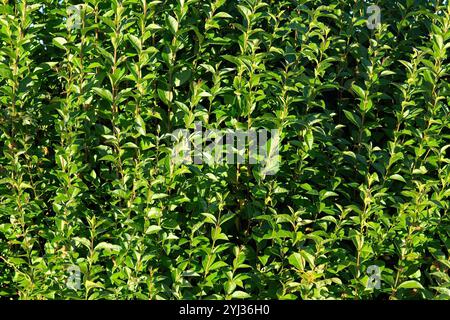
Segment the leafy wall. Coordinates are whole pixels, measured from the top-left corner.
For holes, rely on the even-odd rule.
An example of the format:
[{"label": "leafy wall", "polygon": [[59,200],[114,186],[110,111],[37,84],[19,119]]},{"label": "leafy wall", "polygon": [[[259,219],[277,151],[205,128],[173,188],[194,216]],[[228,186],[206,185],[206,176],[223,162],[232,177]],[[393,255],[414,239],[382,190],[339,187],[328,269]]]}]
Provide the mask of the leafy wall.
[{"label": "leafy wall", "polygon": [[[219,299],[241,298],[266,299],[450,299],[449,246],[450,148],[449,87],[450,7],[445,1],[375,1],[381,10],[380,26],[368,28],[369,4],[359,0],[230,0],[202,1],[90,0],[75,8],[76,1],[0,1],[0,296],[18,299],[88,298],[93,299]],[[206,129],[276,129],[280,133],[279,150],[280,170],[273,175],[263,175],[259,164],[186,164],[173,161],[170,133],[179,128],[192,129],[197,121]],[[71,266],[80,270],[80,287],[68,286]]]}]

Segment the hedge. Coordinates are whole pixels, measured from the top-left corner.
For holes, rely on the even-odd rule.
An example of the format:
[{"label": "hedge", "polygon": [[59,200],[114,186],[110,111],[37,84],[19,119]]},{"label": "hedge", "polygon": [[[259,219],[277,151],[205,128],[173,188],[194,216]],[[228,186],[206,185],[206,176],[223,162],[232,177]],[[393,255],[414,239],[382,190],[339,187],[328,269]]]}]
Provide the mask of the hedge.
[{"label": "hedge", "polygon": [[[2,0],[0,7],[0,267],[0,297],[12,299],[450,299],[449,255],[450,159],[449,75],[450,7],[447,1],[279,0],[166,0],[89,0],[85,2],[44,0]],[[245,151],[241,163],[178,161],[175,130],[194,132],[200,123],[202,132],[220,130],[230,132],[264,130],[272,133],[264,147],[269,152],[251,163]],[[207,134],[199,136],[201,145],[209,143]]]}]

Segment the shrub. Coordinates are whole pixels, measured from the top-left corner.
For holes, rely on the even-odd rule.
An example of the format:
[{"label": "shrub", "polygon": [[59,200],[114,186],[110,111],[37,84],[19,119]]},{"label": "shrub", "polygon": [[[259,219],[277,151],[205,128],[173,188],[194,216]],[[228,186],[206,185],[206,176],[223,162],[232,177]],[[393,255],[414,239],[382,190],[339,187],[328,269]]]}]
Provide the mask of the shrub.
[{"label": "shrub", "polygon": [[[449,246],[450,148],[449,86],[450,8],[446,1],[376,1],[377,8],[364,1],[332,0],[225,0],[205,1],[89,0],[81,4],[70,1],[2,1],[0,8],[0,279],[0,295],[16,299],[330,299],[450,299]],[[206,145],[209,136],[193,134],[198,122],[204,130],[271,130],[264,155],[251,163],[245,153],[240,164],[178,161],[174,132],[179,129],[189,130],[190,138]]]}]

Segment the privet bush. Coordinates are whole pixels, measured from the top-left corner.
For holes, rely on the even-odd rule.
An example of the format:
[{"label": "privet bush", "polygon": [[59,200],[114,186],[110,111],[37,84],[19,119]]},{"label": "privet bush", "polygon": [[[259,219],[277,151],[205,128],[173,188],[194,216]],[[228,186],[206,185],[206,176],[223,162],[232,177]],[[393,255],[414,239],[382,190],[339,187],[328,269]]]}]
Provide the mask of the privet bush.
[{"label": "privet bush", "polygon": [[[16,299],[429,299],[450,299],[449,257],[450,149],[449,87],[450,7],[446,1],[377,1],[373,3],[357,0],[180,0],[176,1],[118,0],[106,1],[0,0],[0,296]],[[203,131],[266,129],[279,133],[278,141],[269,137],[268,148],[278,147],[279,155],[272,157],[271,152],[258,163],[177,162],[173,132],[178,129],[193,131],[199,122]],[[263,163],[270,166],[275,160],[279,165],[278,171],[265,175]]]}]

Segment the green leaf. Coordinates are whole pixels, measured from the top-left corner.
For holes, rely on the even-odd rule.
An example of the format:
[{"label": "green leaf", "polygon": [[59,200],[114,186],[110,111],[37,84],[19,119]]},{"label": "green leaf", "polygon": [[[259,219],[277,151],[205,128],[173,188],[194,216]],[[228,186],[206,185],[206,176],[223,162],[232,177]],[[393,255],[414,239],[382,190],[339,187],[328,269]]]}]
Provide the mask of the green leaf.
[{"label": "green leaf", "polygon": [[103,88],[94,87],[93,90],[96,93],[101,97],[104,99],[108,100],[111,104],[113,101],[113,97],[112,93],[108,90]]},{"label": "green leaf", "polygon": [[91,244],[89,240],[85,238],[79,237],[74,237],[73,239],[75,242],[76,243],[84,245],[85,247],[90,248]]},{"label": "green leaf", "polygon": [[173,17],[169,15],[167,17],[167,22],[169,26],[170,30],[174,36],[175,35],[176,35],[178,31],[178,21]]},{"label": "green leaf", "polygon": [[105,250],[113,252],[120,252],[121,248],[121,246],[112,244],[110,243],[105,242],[101,242],[95,246],[94,250]]},{"label": "green leaf", "polygon": [[401,181],[406,183],[405,179],[399,174],[394,174],[389,177],[389,178],[393,180],[396,180]]},{"label": "green leaf", "polygon": [[347,110],[343,110],[344,113],[346,118],[352,122],[353,124],[359,128],[362,126],[361,120],[358,115],[357,115],[353,112],[351,112]]},{"label": "green leaf", "polygon": [[174,85],[177,87],[182,85],[188,81],[191,76],[191,71],[189,70],[182,70],[184,71],[177,72],[175,75]]},{"label": "green leaf", "polygon": [[142,44],[140,39],[135,36],[131,34],[128,34],[128,38],[137,51],[140,52],[142,49]]},{"label": "green leaf", "polygon": [[299,270],[303,271],[305,267],[305,261],[303,257],[300,253],[293,253],[288,259],[289,263],[295,267]]},{"label": "green leaf", "polygon": [[234,18],[231,15],[225,12],[217,12],[219,13],[215,14],[213,18],[224,18],[229,19]]},{"label": "green leaf", "polygon": [[237,5],[237,7],[240,13],[248,20],[250,19],[251,11],[250,9],[242,5]]},{"label": "green leaf", "polygon": [[159,226],[155,225],[152,225],[148,227],[145,233],[148,234],[153,234],[158,232],[163,229]]},{"label": "green leaf", "polygon": [[251,295],[243,291],[234,291],[232,294],[232,298],[237,299],[243,299],[250,298],[251,296]]},{"label": "green leaf", "polygon": [[355,84],[352,84],[352,88],[353,90],[361,100],[364,100],[365,98],[365,93],[364,89],[363,89]]},{"label": "green leaf", "polygon": [[54,39],[53,37],[52,43],[57,46],[57,47],[61,49],[66,50],[65,43],[66,45],[67,41],[65,38],[59,37],[55,37]]},{"label": "green leaf", "polygon": [[400,288],[409,289],[424,289],[422,285],[422,284],[415,280],[409,280],[402,283],[398,286],[399,290]]},{"label": "green leaf", "polygon": [[104,288],[104,285],[98,282],[90,281],[91,280],[86,280],[85,285],[86,289],[89,290],[93,288]]},{"label": "green leaf", "polygon": [[226,267],[229,265],[225,262],[223,261],[220,261],[213,263],[209,269],[209,271],[210,271],[224,267]]},{"label": "green leaf", "polygon": [[158,89],[157,92],[159,97],[164,104],[169,105],[169,104],[172,100],[172,96],[173,96],[171,92],[166,90]]},{"label": "green leaf", "polygon": [[136,115],[135,120],[136,126],[137,124],[137,129],[140,135],[145,136],[146,134],[146,126],[144,121],[140,115]]}]

